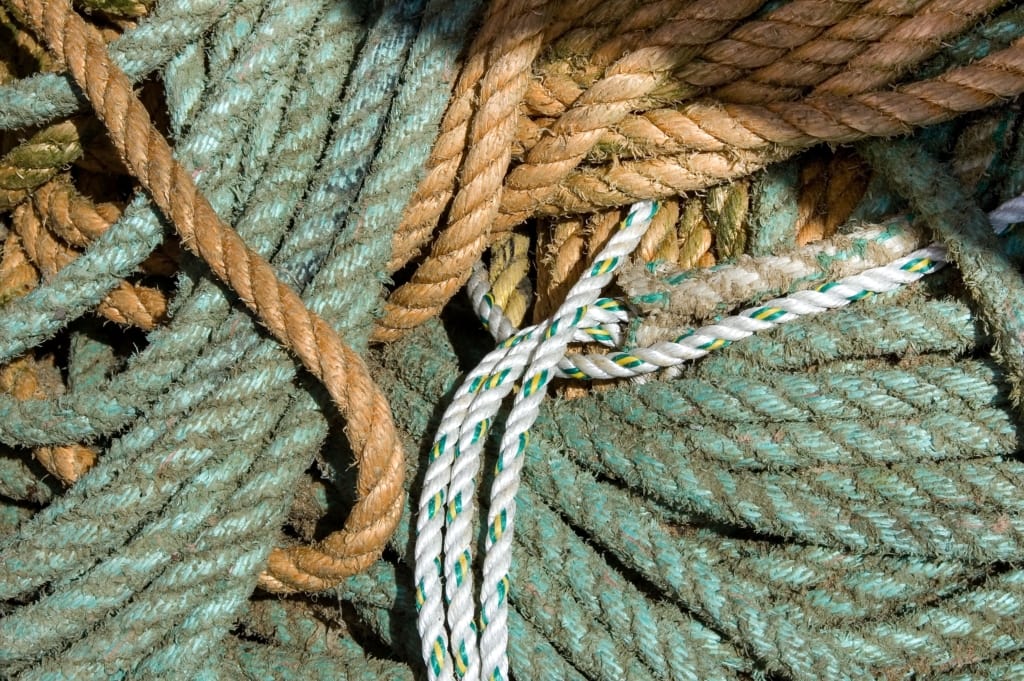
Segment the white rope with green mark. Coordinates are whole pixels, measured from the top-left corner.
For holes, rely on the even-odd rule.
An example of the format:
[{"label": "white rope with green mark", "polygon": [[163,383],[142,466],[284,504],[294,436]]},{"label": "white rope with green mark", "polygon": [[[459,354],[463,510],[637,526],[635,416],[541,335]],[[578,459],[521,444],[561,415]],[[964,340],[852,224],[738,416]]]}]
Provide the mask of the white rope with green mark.
[{"label": "white rope with green mark", "polygon": [[[444,415],[429,458],[418,510],[414,573],[421,649],[429,679],[508,679],[507,595],[515,501],[527,433],[536,417],[548,383],[557,375],[556,366],[570,341],[585,328],[612,344],[618,339],[601,327],[625,319],[625,310],[618,303],[598,297],[626,256],[635,249],[656,211],[655,203],[637,203],[588,271],[570,291],[565,302],[548,321],[511,334],[466,377]],[[489,510],[481,592],[478,601],[473,588],[472,518],[475,512],[474,490],[487,430],[505,398],[521,376],[525,377],[514,401],[499,452]],[[482,611],[477,620],[477,603]]]},{"label": "white rope with green mark", "polygon": [[[679,365],[754,334],[801,317],[842,307],[875,294],[891,291],[942,268],[948,262],[946,249],[934,243],[880,267],[757,305],[666,342],[606,353],[565,354],[570,341],[595,341],[615,349],[621,341],[621,325],[628,321],[628,308],[616,300],[598,297],[624,258],[637,246],[657,208],[652,202],[635,204],[619,230],[549,321],[518,331],[492,299],[483,265],[476,266],[468,288],[479,317],[500,343],[466,378],[444,416],[430,454],[418,511],[415,557],[416,597],[423,658],[431,681],[453,679],[500,681],[509,678],[507,616],[512,533],[520,474],[529,430],[538,414],[548,384],[554,377],[587,378],[634,377]],[[490,496],[481,588],[477,599],[473,587],[472,520],[475,512],[474,489],[487,431],[504,398],[524,375],[503,435]],[[1005,203],[990,214],[994,229],[1001,233],[1010,224],[1024,220],[1024,198]]]},{"label": "white rope with green mark", "polygon": [[[875,294],[895,290],[945,266],[948,255],[944,246],[932,244],[880,267],[869,268],[858,274],[754,306],[710,325],[683,333],[672,340],[606,353],[569,354],[558,363],[559,377],[585,379],[635,378],[660,370],[673,368],[686,361],[699,359],[714,350],[800,317],[842,307]],[[475,311],[495,338],[500,340],[516,332],[515,328],[489,294],[486,271],[479,265],[471,278],[468,289]],[[613,325],[626,323],[628,310],[623,304],[609,301],[606,306],[613,311],[614,322],[606,322],[592,335],[583,332],[574,340],[597,342],[615,348],[623,333]],[[1011,225],[1024,222],[1024,194],[1004,202],[987,214],[995,234],[1004,234]]]}]

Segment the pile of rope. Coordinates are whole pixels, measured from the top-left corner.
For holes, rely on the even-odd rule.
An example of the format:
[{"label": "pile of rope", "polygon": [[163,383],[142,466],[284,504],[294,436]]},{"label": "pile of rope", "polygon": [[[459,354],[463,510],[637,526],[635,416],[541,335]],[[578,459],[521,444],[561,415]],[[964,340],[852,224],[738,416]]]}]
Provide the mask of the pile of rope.
[{"label": "pile of rope", "polygon": [[[998,0],[749,1],[349,0],[3,0],[0,28],[0,675],[11,678],[399,678],[636,679],[1003,678],[1024,674],[1020,405],[1024,376],[1024,294],[1017,223],[1024,177],[1024,8]],[[840,301],[799,320],[793,310],[828,293]],[[502,491],[487,504],[473,498],[494,483]],[[469,281],[470,303],[453,296]]]}]

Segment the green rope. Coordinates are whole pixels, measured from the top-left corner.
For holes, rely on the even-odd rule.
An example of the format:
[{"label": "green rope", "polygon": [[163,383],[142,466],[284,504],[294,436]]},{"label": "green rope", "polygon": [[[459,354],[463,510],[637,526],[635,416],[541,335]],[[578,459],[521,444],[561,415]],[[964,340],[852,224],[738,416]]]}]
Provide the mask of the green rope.
[{"label": "green rope", "polygon": [[980,308],[980,316],[991,330],[994,343],[993,355],[1007,368],[1013,399],[1019,403],[1024,371],[1024,286],[1019,273],[1001,249],[984,213],[970,200],[936,160],[929,156],[915,142],[905,140],[896,142],[871,141],[859,147],[868,160],[889,179],[897,190],[908,199],[914,209],[927,223],[942,244],[946,246],[962,275],[965,286]]},{"label": "green rope", "polygon": [[[202,35],[235,4],[236,0],[166,0],[157,4],[153,12],[132,29],[111,44],[109,48],[114,61],[135,81],[140,81]],[[41,125],[88,106],[83,96],[76,91],[68,75],[41,74],[0,86],[0,130],[10,130]]]}]

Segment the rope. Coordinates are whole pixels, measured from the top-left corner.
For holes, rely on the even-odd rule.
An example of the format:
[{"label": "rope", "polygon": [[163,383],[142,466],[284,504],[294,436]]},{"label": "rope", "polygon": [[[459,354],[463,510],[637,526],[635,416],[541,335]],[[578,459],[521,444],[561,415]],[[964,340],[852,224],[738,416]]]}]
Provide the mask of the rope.
[{"label": "rope", "polygon": [[[757,296],[777,294],[807,288],[886,264],[923,246],[926,240],[923,231],[902,221],[893,221],[886,225],[864,228],[852,233],[813,243],[800,249],[769,256],[756,257],[741,255],[728,265],[704,270],[681,270],[667,266],[650,267],[637,264],[625,267],[618,280],[629,299],[645,315],[645,328],[650,332],[653,326],[680,329],[696,320],[704,321],[729,310],[729,306],[746,301],[757,302]],[[655,336],[648,334],[642,342],[646,344]]]},{"label": "rope", "polygon": [[[586,276],[573,289],[550,323],[526,329],[506,341],[471,373],[442,419],[424,482],[418,514],[415,579],[418,586],[419,627],[424,659],[432,678],[449,678],[455,668],[461,676],[478,677],[482,671],[490,678],[507,678],[507,620],[508,548],[515,511],[513,502],[519,463],[518,455],[544,387],[553,376],[551,369],[588,310],[624,256],[637,245],[654,212],[653,206],[641,205],[632,212]],[[526,376],[516,402],[521,414],[515,434],[506,433],[494,483],[488,521],[490,535],[481,592],[483,637],[481,642],[484,658],[478,662],[471,601],[473,595],[470,545],[474,479],[478,468],[482,439],[503,397],[508,394],[520,374]],[[449,599],[448,622],[452,637],[451,648],[444,627],[441,593],[442,583]],[[488,655],[497,650],[497,659]]]},{"label": "rope", "polygon": [[515,108],[527,85],[529,68],[541,45],[549,4],[541,0],[530,0],[521,4],[514,4],[501,34],[488,52],[488,70],[480,80],[476,115],[468,125],[468,147],[459,172],[459,191],[455,193],[448,216],[449,225],[444,234],[435,241],[431,250],[433,264],[419,267],[409,282],[392,292],[374,335],[374,340],[394,340],[406,329],[434,316],[468,279],[470,267],[479,257],[486,246],[491,224],[497,212],[501,179],[511,160],[511,142],[515,134]]},{"label": "rope", "polygon": [[[209,29],[226,12],[235,4],[235,0],[228,2],[217,0],[171,0],[162,2],[134,29],[128,32],[110,45],[111,57],[116,65],[124,70],[134,82],[140,81]],[[60,116],[69,114],[86,106],[86,100],[74,90],[71,79],[54,74],[38,74],[0,87],[0,129],[8,130],[44,124]]]},{"label": "rope", "polygon": [[[270,265],[247,246],[217,215],[195,186],[189,174],[172,157],[169,146],[151,124],[144,108],[132,94],[129,79],[110,62],[102,43],[67,5],[16,3],[37,30],[41,31],[57,56],[62,59],[93,102],[129,166],[181,233],[184,245],[200,255],[220,278],[228,282],[284,345],[295,352],[314,376],[322,380],[346,421],[359,464],[369,472],[363,483],[367,496],[381,498],[358,502],[353,511],[357,523],[350,532],[346,554],[334,556],[335,561],[352,556],[355,571],[375,560],[394,524],[403,473],[401,448],[392,429],[389,409],[358,355],[343,344],[330,326],[306,309],[296,294],[278,281]],[[144,145],[128,146],[128,131],[148,137]]]}]

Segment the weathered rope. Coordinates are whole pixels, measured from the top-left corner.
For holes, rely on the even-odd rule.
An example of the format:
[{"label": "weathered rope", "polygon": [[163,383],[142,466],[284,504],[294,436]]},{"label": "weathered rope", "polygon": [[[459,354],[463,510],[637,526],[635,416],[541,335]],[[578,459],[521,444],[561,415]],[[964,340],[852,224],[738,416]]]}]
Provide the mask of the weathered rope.
[{"label": "weathered rope", "polygon": [[419,267],[409,281],[392,293],[374,335],[375,340],[393,340],[403,331],[437,314],[442,307],[468,279],[469,269],[486,247],[492,222],[497,213],[501,180],[511,160],[511,145],[516,129],[515,108],[526,88],[530,66],[540,47],[550,3],[540,0],[514,3],[500,34],[488,53],[488,70],[480,80],[476,115],[468,125],[468,147],[459,171],[459,191],[454,194],[448,216],[449,224],[444,234],[435,241],[431,250],[433,264]]},{"label": "weathered rope", "polygon": [[[168,145],[150,123],[148,114],[132,93],[127,77],[111,63],[102,43],[66,4],[15,3],[83,86],[131,169],[182,234],[184,245],[201,255],[219,277],[230,283],[282,343],[297,354],[312,374],[323,381],[348,424],[348,431],[360,466],[367,471],[361,488],[371,501],[359,501],[353,511],[353,529],[344,543],[345,553],[332,556],[335,560],[352,557],[352,570],[361,569],[376,559],[394,525],[404,469],[400,445],[391,427],[390,409],[366,370],[360,357],[342,343],[332,328],[305,308],[296,294],[278,281],[271,267],[223,223],[196,188],[187,172],[173,159]],[[142,136],[144,140],[128,142],[129,136]],[[310,557],[315,568],[318,553]],[[341,541],[330,548],[342,549]]]},{"label": "weathered rope", "polygon": [[[190,0],[163,1],[135,28],[110,45],[111,54],[116,64],[127,72],[134,81],[140,80],[172,57],[184,46],[192,42],[233,6],[236,1],[208,0],[197,2]],[[87,102],[73,88],[71,79],[54,74],[40,74],[0,86],[0,129],[6,130],[44,124],[59,116],[66,115],[86,106]]]}]

